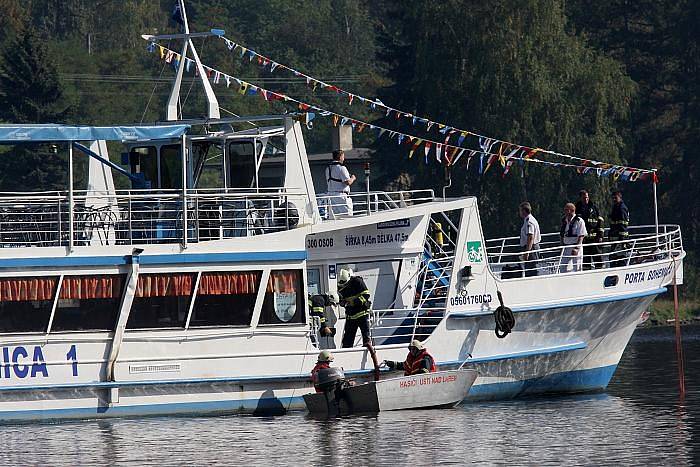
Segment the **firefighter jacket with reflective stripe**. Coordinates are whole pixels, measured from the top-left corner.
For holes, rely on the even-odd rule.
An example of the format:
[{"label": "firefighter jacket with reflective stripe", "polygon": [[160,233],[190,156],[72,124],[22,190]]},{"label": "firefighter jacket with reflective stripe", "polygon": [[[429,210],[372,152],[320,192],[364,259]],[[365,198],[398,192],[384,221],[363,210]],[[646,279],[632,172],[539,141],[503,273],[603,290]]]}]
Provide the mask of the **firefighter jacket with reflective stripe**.
[{"label": "firefighter jacket with reflective stripe", "polygon": [[621,203],[613,205],[613,207],[610,216],[610,226],[609,237],[621,239],[628,237],[629,213],[628,209],[624,202],[619,202]]},{"label": "firefighter jacket with reflective stripe", "polygon": [[318,317],[322,326],[326,321],[325,312],[325,308],[327,304],[326,297],[323,295],[315,295],[310,297],[308,301],[309,307],[310,316],[314,317]]},{"label": "firefighter jacket with reflective stripe", "polygon": [[604,234],[604,220],[596,206],[591,202],[585,205],[580,201],[578,201],[575,206],[577,215],[583,219],[585,223],[587,231],[586,240],[592,240],[597,239],[601,242]]},{"label": "firefighter jacket with reflective stripe", "polygon": [[415,357],[410,351],[405,362],[399,364],[396,368],[404,370],[404,375],[409,376],[424,373],[429,373],[436,372],[437,368],[435,364],[434,359],[426,350],[422,350]]},{"label": "firefighter jacket with reflective stripe", "polygon": [[371,306],[370,297],[370,293],[363,279],[358,276],[352,276],[344,287],[339,290],[341,304],[345,307],[347,319],[358,319],[368,315]]}]

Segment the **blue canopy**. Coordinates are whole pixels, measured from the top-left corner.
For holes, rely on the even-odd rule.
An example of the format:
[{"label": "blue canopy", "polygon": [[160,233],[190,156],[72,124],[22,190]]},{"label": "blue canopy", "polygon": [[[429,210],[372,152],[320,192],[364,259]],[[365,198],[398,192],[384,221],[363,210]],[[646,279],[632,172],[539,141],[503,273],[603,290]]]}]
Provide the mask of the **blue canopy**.
[{"label": "blue canopy", "polygon": [[12,144],[24,142],[61,142],[101,140],[114,141],[142,141],[179,138],[189,129],[189,125],[137,126],[118,126],[100,127],[51,124],[41,124],[13,125],[0,125],[0,144]]}]

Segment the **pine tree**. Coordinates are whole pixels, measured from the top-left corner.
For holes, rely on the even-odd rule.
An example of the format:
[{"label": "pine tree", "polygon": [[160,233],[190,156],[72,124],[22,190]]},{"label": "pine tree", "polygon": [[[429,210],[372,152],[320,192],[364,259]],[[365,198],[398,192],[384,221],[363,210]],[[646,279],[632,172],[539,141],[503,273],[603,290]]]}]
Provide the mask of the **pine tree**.
[{"label": "pine tree", "polygon": [[[57,69],[47,53],[46,47],[30,28],[23,31],[6,46],[0,58],[0,121],[15,123],[64,123],[70,116],[71,110],[70,102],[65,98]],[[0,189],[4,191],[52,190],[66,189],[66,159],[43,147],[20,145],[0,157]]]}]

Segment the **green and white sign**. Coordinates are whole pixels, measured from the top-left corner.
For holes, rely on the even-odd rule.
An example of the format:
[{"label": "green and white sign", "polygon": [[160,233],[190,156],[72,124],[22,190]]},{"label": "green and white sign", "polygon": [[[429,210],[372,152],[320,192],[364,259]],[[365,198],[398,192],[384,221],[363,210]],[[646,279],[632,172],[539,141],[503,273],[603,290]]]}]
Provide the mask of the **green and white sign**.
[{"label": "green and white sign", "polygon": [[472,263],[479,263],[483,262],[484,258],[484,254],[482,244],[480,241],[468,241],[466,244],[467,253],[468,261]]}]

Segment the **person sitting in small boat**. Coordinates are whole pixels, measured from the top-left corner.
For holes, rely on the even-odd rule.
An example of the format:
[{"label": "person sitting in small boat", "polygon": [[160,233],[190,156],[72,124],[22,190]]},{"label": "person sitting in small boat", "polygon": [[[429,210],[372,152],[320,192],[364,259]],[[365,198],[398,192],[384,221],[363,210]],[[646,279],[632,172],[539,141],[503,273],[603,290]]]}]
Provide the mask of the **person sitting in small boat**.
[{"label": "person sitting in small boat", "polygon": [[317,362],[311,372],[311,377],[314,384],[314,387],[317,393],[323,392],[318,386],[318,372],[323,369],[331,368],[331,362],[333,362],[334,358],[332,354],[329,350],[324,350],[319,353]]},{"label": "person sitting in small boat", "polygon": [[409,352],[405,362],[398,362],[385,360],[384,362],[389,369],[404,370],[404,375],[409,376],[418,374],[436,372],[437,368],[435,364],[434,358],[430,355],[422,342],[414,339],[409,345]]}]

